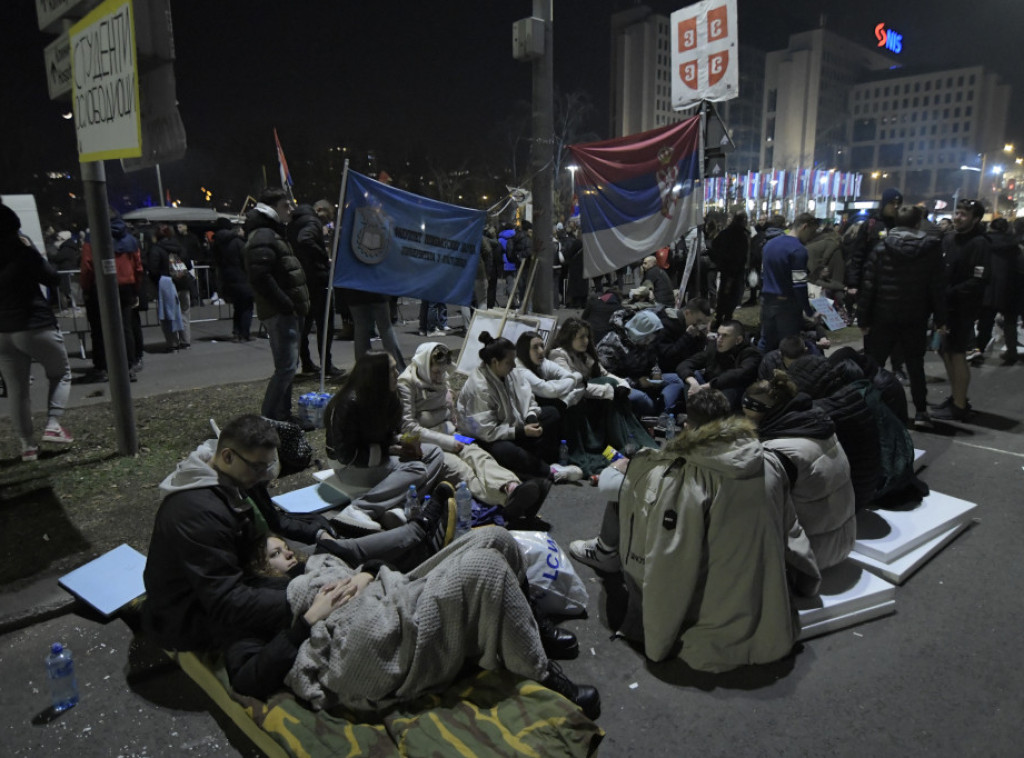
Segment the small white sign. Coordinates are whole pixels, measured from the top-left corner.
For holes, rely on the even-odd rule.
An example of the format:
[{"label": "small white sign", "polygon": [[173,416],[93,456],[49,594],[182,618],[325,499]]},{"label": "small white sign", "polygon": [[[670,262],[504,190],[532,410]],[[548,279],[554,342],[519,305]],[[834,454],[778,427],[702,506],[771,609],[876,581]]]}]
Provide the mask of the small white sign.
[{"label": "small white sign", "polygon": [[107,0],[69,30],[72,66],[72,96],[80,162],[141,156],[141,130],[139,84],[132,0]]},{"label": "small white sign", "polygon": [[40,31],[55,31],[54,26],[67,14],[81,5],[85,5],[84,0],[36,0],[37,14]]},{"label": "small white sign", "polygon": [[44,48],[44,59],[48,89],[50,99],[55,99],[62,95],[71,91],[72,77],[72,71],[69,36],[65,33]]},{"label": "small white sign", "polygon": [[719,102],[738,97],[738,42],[736,0],[704,0],[671,13],[670,21],[671,68],[672,76],[671,102],[674,109],[683,109],[703,100]]}]

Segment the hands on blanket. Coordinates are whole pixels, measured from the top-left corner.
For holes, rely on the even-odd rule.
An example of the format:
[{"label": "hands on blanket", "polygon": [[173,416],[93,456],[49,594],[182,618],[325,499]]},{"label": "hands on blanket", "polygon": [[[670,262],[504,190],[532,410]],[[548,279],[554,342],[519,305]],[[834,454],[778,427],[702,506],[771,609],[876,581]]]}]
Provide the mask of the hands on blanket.
[{"label": "hands on blanket", "polygon": [[324,585],[318,592],[309,608],[304,615],[304,618],[310,626],[328,617],[332,611],[347,603],[353,598],[372,581],[373,576],[365,571],[338,582]]}]

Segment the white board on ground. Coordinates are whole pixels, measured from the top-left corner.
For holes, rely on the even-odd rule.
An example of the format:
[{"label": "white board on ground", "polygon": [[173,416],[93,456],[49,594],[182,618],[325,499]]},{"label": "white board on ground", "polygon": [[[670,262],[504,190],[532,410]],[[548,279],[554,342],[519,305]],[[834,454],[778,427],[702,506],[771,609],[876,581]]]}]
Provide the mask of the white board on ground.
[{"label": "white board on ground", "polygon": [[855,550],[850,554],[849,559],[876,574],[898,585],[902,583],[939,552],[961,532],[967,529],[971,522],[967,521],[954,524],[951,528],[911,551],[888,563],[861,554]]},{"label": "white board on ground", "polygon": [[126,544],[123,544],[58,579],[60,585],[106,616],[110,616],[132,600],[145,593],[143,574],[146,563],[146,557]]},{"label": "white board on ground", "polygon": [[861,554],[889,564],[924,544],[956,524],[966,522],[977,504],[933,491],[916,507],[905,510],[885,509],[864,509],[857,514],[857,538],[854,549]]},{"label": "white board on ground", "polygon": [[470,324],[460,353],[457,371],[465,375],[472,373],[479,364],[478,352],[483,346],[479,339],[480,335],[486,331],[493,337],[503,336],[514,344],[521,333],[531,330],[538,332],[546,346],[550,346],[550,339],[554,332],[557,321],[557,316],[542,314],[516,315],[510,312],[500,336],[498,331],[505,312],[497,309],[476,311]]},{"label": "white board on ground", "polygon": [[895,600],[890,600],[874,606],[871,606],[838,616],[822,620],[818,622],[802,625],[799,640],[804,641],[824,634],[843,629],[877,618],[895,613]]},{"label": "white board on ground", "polygon": [[822,572],[822,584],[819,596],[812,598],[796,598],[793,603],[798,611],[802,628],[859,611],[877,606],[895,599],[895,586],[887,581],[867,571],[847,560]]},{"label": "white board on ground", "polygon": [[316,513],[345,505],[350,502],[349,498],[335,488],[325,483],[319,483],[283,494],[273,496],[272,499],[274,503],[288,513],[297,514]]}]

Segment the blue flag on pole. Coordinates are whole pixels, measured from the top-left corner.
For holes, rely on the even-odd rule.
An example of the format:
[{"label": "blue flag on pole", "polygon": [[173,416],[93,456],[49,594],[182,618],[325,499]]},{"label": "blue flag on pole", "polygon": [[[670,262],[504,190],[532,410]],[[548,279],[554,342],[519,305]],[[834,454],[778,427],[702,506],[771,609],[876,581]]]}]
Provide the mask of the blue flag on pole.
[{"label": "blue flag on pole", "polygon": [[461,207],[422,197],[381,183],[355,172],[349,171],[337,251],[334,286],[468,306],[472,299],[486,212]]}]

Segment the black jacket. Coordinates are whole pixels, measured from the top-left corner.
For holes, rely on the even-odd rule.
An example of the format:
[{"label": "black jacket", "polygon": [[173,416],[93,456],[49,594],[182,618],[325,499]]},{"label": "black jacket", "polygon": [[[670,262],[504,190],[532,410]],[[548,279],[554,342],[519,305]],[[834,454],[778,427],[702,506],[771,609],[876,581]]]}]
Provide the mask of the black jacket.
[{"label": "black jacket", "polygon": [[672,307],[675,302],[675,298],[671,281],[665,271],[660,266],[656,265],[644,272],[643,280],[651,283],[653,290],[655,301],[660,304],[666,307]]},{"label": "black jacket", "polygon": [[244,241],[234,229],[220,229],[215,232],[213,242],[213,254],[219,277],[219,286],[223,288],[229,297],[241,296],[246,297],[252,297],[252,291],[244,265]]},{"label": "black jacket", "polygon": [[305,273],[307,286],[326,287],[329,279],[330,271],[330,256],[325,246],[322,223],[310,205],[303,204],[297,206],[293,212],[292,220],[287,229],[289,242]]},{"label": "black jacket", "polygon": [[397,439],[401,426],[401,407],[396,393],[389,393],[387,407],[382,408],[360,401],[354,391],[336,393],[325,410],[326,445],[328,456],[344,465],[359,467],[369,467],[381,465],[389,460],[389,448]]},{"label": "black jacket", "polygon": [[950,309],[968,315],[981,305],[991,274],[991,255],[989,241],[977,225],[966,233],[948,232],[942,240],[947,272],[947,304]]},{"label": "black jacket", "polygon": [[590,297],[581,315],[582,319],[588,322],[591,329],[591,339],[595,346],[612,327],[611,318],[614,313],[622,308],[621,299],[614,293],[608,292],[600,295],[595,294]]},{"label": "black jacket", "polygon": [[707,337],[705,331],[698,331],[694,334],[687,330],[685,319],[681,317],[682,311],[678,310],[679,318],[670,318],[666,308],[658,313],[664,328],[659,331],[655,344],[658,355],[659,365],[663,372],[673,372],[680,363],[707,348]]},{"label": "black jacket", "polygon": [[744,226],[739,224],[730,224],[716,236],[710,247],[710,257],[720,271],[723,277],[735,279],[743,277],[747,262],[750,246],[750,239]]},{"label": "black jacket", "polygon": [[56,287],[59,280],[57,269],[38,252],[27,238],[20,235],[16,229],[4,233],[0,239],[0,332],[9,333],[57,326],[57,321],[38,285],[43,284],[50,287]]},{"label": "black jacket", "polygon": [[991,254],[991,277],[983,299],[983,305],[1005,314],[1012,307],[1013,301],[1020,284],[1017,273],[1018,257],[1024,254],[1012,235],[1006,232],[996,232],[990,230],[987,235]]},{"label": "black jacket", "polygon": [[845,265],[845,279],[847,288],[858,289],[861,285],[865,263],[870,252],[881,239],[892,225],[894,220],[881,216],[879,211],[874,211],[854,229],[848,229],[844,231],[842,240]]},{"label": "black jacket", "polygon": [[258,317],[262,320],[278,315],[292,315],[305,316],[309,308],[309,297],[302,265],[284,238],[285,232],[284,226],[267,214],[256,209],[247,214],[245,227],[246,231],[245,255],[246,269],[253,292]]},{"label": "black jacket", "polygon": [[695,371],[702,370],[706,382],[714,389],[744,389],[756,380],[757,370],[763,355],[757,349],[741,343],[727,352],[719,352],[715,346],[711,346],[680,364],[675,372],[683,381],[694,375]]},{"label": "black jacket", "polygon": [[946,325],[945,270],[940,239],[919,230],[895,226],[869,254],[865,264],[858,297],[858,318],[860,326],[869,328],[876,324],[920,324],[923,330],[930,314],[934,314],[936,326]]}]

